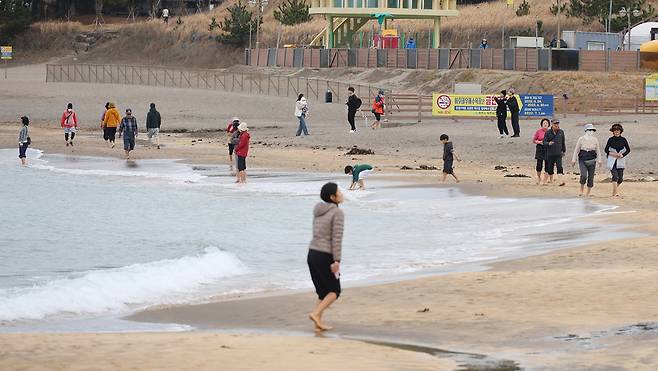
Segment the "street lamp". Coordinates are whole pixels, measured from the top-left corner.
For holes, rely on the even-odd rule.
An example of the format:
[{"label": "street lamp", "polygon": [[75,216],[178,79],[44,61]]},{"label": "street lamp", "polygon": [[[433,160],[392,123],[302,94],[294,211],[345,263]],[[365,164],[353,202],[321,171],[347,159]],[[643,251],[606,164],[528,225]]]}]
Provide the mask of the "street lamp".
[{"label": "street lamp", "polygon": [[[631,50],[631,14],[635,17],[639,17],[641,13],[641,11],[637,9],[629,10],[628,10],[624,7],[622,7],[619,12],[620,17],[627,17],[628,25],[628,50]],[[625,37],[623,41],[625,42]]]},{"label": "street lamp", "polygon": [[[257,7],[257,12],[258,12],[257,16],[256,35],[256,49],[260,48],[259,34],[261,19],[264,8],[268,3],[268,0],[249,0],[249,3]],[[251,37],[250,35],[250,39],[251,41]]]}]

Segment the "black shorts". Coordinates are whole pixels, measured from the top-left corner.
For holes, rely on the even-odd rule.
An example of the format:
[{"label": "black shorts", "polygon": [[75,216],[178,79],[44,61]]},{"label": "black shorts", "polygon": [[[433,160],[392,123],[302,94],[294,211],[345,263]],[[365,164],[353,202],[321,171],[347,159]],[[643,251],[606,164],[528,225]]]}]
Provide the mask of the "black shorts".
[{"label": "black shorts", "polygon": [[444,161],[444,163],[442,172],[446,174],[454,174],[453,161],[451,160],[448,161]]},{"label": "black shorts", "polygon": [[235,145],[229,143],[228,146],[228,150],[230,157],[233,154]]},{"label": "black shorts", "polygon": [[117,127],[105,127],[103,131],[104,131],[104,140],[106,141],[115,142],[116,136]]},{"label": "black shorts", "polygon": [[322,300],[329,293],[334,292],[338,298],[341,292],[340,281],[331,271],[331,266],[334,262],[333,255],[328,253],[309,249],[307,257],[307,262],[312,280],[316,290],[319,299]]},{"label": "black shorts", "polygon": [[374,112],[374,113],[376,120],[376,121],[380,121],[381,118],[381,114],[376,112]]},{"label": "black shorts", "polygon": [[238,155],[237,158],[237,167],[238,171],[242,171],[246,170],[246,157],[243,157]]}]

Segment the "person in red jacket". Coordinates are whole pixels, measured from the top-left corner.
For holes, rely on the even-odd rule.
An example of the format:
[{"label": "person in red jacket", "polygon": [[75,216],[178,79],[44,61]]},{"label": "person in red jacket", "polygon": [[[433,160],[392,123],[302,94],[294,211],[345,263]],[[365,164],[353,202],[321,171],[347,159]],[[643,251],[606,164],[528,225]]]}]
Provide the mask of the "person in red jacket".
[{"label": "person in red jacket", "polygon": [[238,127],[238,131],[240,132],[239,138],[239,142],[236,147],[234,151],[237,157],[237,168],[236,183],[246,183],[246,159],[248,155],[250,135],[248,131],[249,130],[247,125],[245,122],[241,122]]},{"label": "person in red jacket", "polygon": [[384,90],[379,90],[378,95],[374,99],[374,101],[371,112],[375,115],[375,120],[371,126],[371,129],[375,129],[380,126],[381,126],[380,122],[382,114],[384,116],[385,109],[384,94]]},{"label": "person in red jacket", "polygon": [[[72,103],[68,103],[67,109],[63,113],[61,117],[61,126],[64,130],[66,146],[73,146],[73,140],[75,136],[76,131],[78,127],[78,121],[77,116],[73,108]],[[69,138],[69,133],[70,135],[70,141]]]}]

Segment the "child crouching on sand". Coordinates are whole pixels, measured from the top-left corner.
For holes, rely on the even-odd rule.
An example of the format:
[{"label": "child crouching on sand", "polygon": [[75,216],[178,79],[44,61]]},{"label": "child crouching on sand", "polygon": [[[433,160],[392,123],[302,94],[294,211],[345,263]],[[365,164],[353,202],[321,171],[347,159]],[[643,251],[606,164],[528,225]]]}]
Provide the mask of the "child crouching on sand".
[{"label": "child crouching on sand", "polygon": [[368,164],[356,164],[353,166],[347,165],[344,170],[346,175],[352,175],[352,182],[348,190],[354,190],[358,188],[360,190],[365,190],[364,178],[368,176],[372,171],[373,167]]},{"label": "child crouching on sand", "polygon": [[343,202],[343,196],[336,183],[326,183],[321,189],[320,196],[323,202],[318,203],[314,208],[313,229],[313,238],[310,243],[307,258],[307,262],[312,280],[319,300],[315,308],[308,316],[315,326],[316,331],[324,331],[332,329],[322,323],[322,313],[340,296],[341,290],[339,277],[344,223],[344,214],[338,205]]},{"label": "child crouching on sand", "polygon": [[461,162],[461,160],[457,154],[454,149],[453,144],[449,139],[449,136],[443,133],[440,137],[440,141],[444,144],[443,159],[444,163],[443,168],[443,176],[442,181],[445,182],[448,175],[452,175],[457,183],[459,183],[459,178],[455,175],[453,165],[453,158]]}]

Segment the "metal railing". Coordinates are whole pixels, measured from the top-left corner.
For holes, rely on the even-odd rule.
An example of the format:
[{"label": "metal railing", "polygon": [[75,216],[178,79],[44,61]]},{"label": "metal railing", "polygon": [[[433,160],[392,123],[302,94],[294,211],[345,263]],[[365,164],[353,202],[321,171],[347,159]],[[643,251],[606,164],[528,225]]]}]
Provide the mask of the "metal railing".
[{"label": "metal railing", "polygon": [[219,70],[184,69],[178,68],[129,65],[68,64],[46,64],[46,83],[57,82],[111,84],[135,85],[180,88],[203,89],[219,91],[286,97],[295,97],[302,92],[310,100],[325,101],[327,91],[332,93],[332,102],[344,104],[347,96],[347,87],[354,87],[356,94],[361,97],[365,106],[369,99],[378,93],[379,87],[369,85],[353,84],[323,79],[258,73],[248,73]]}]

